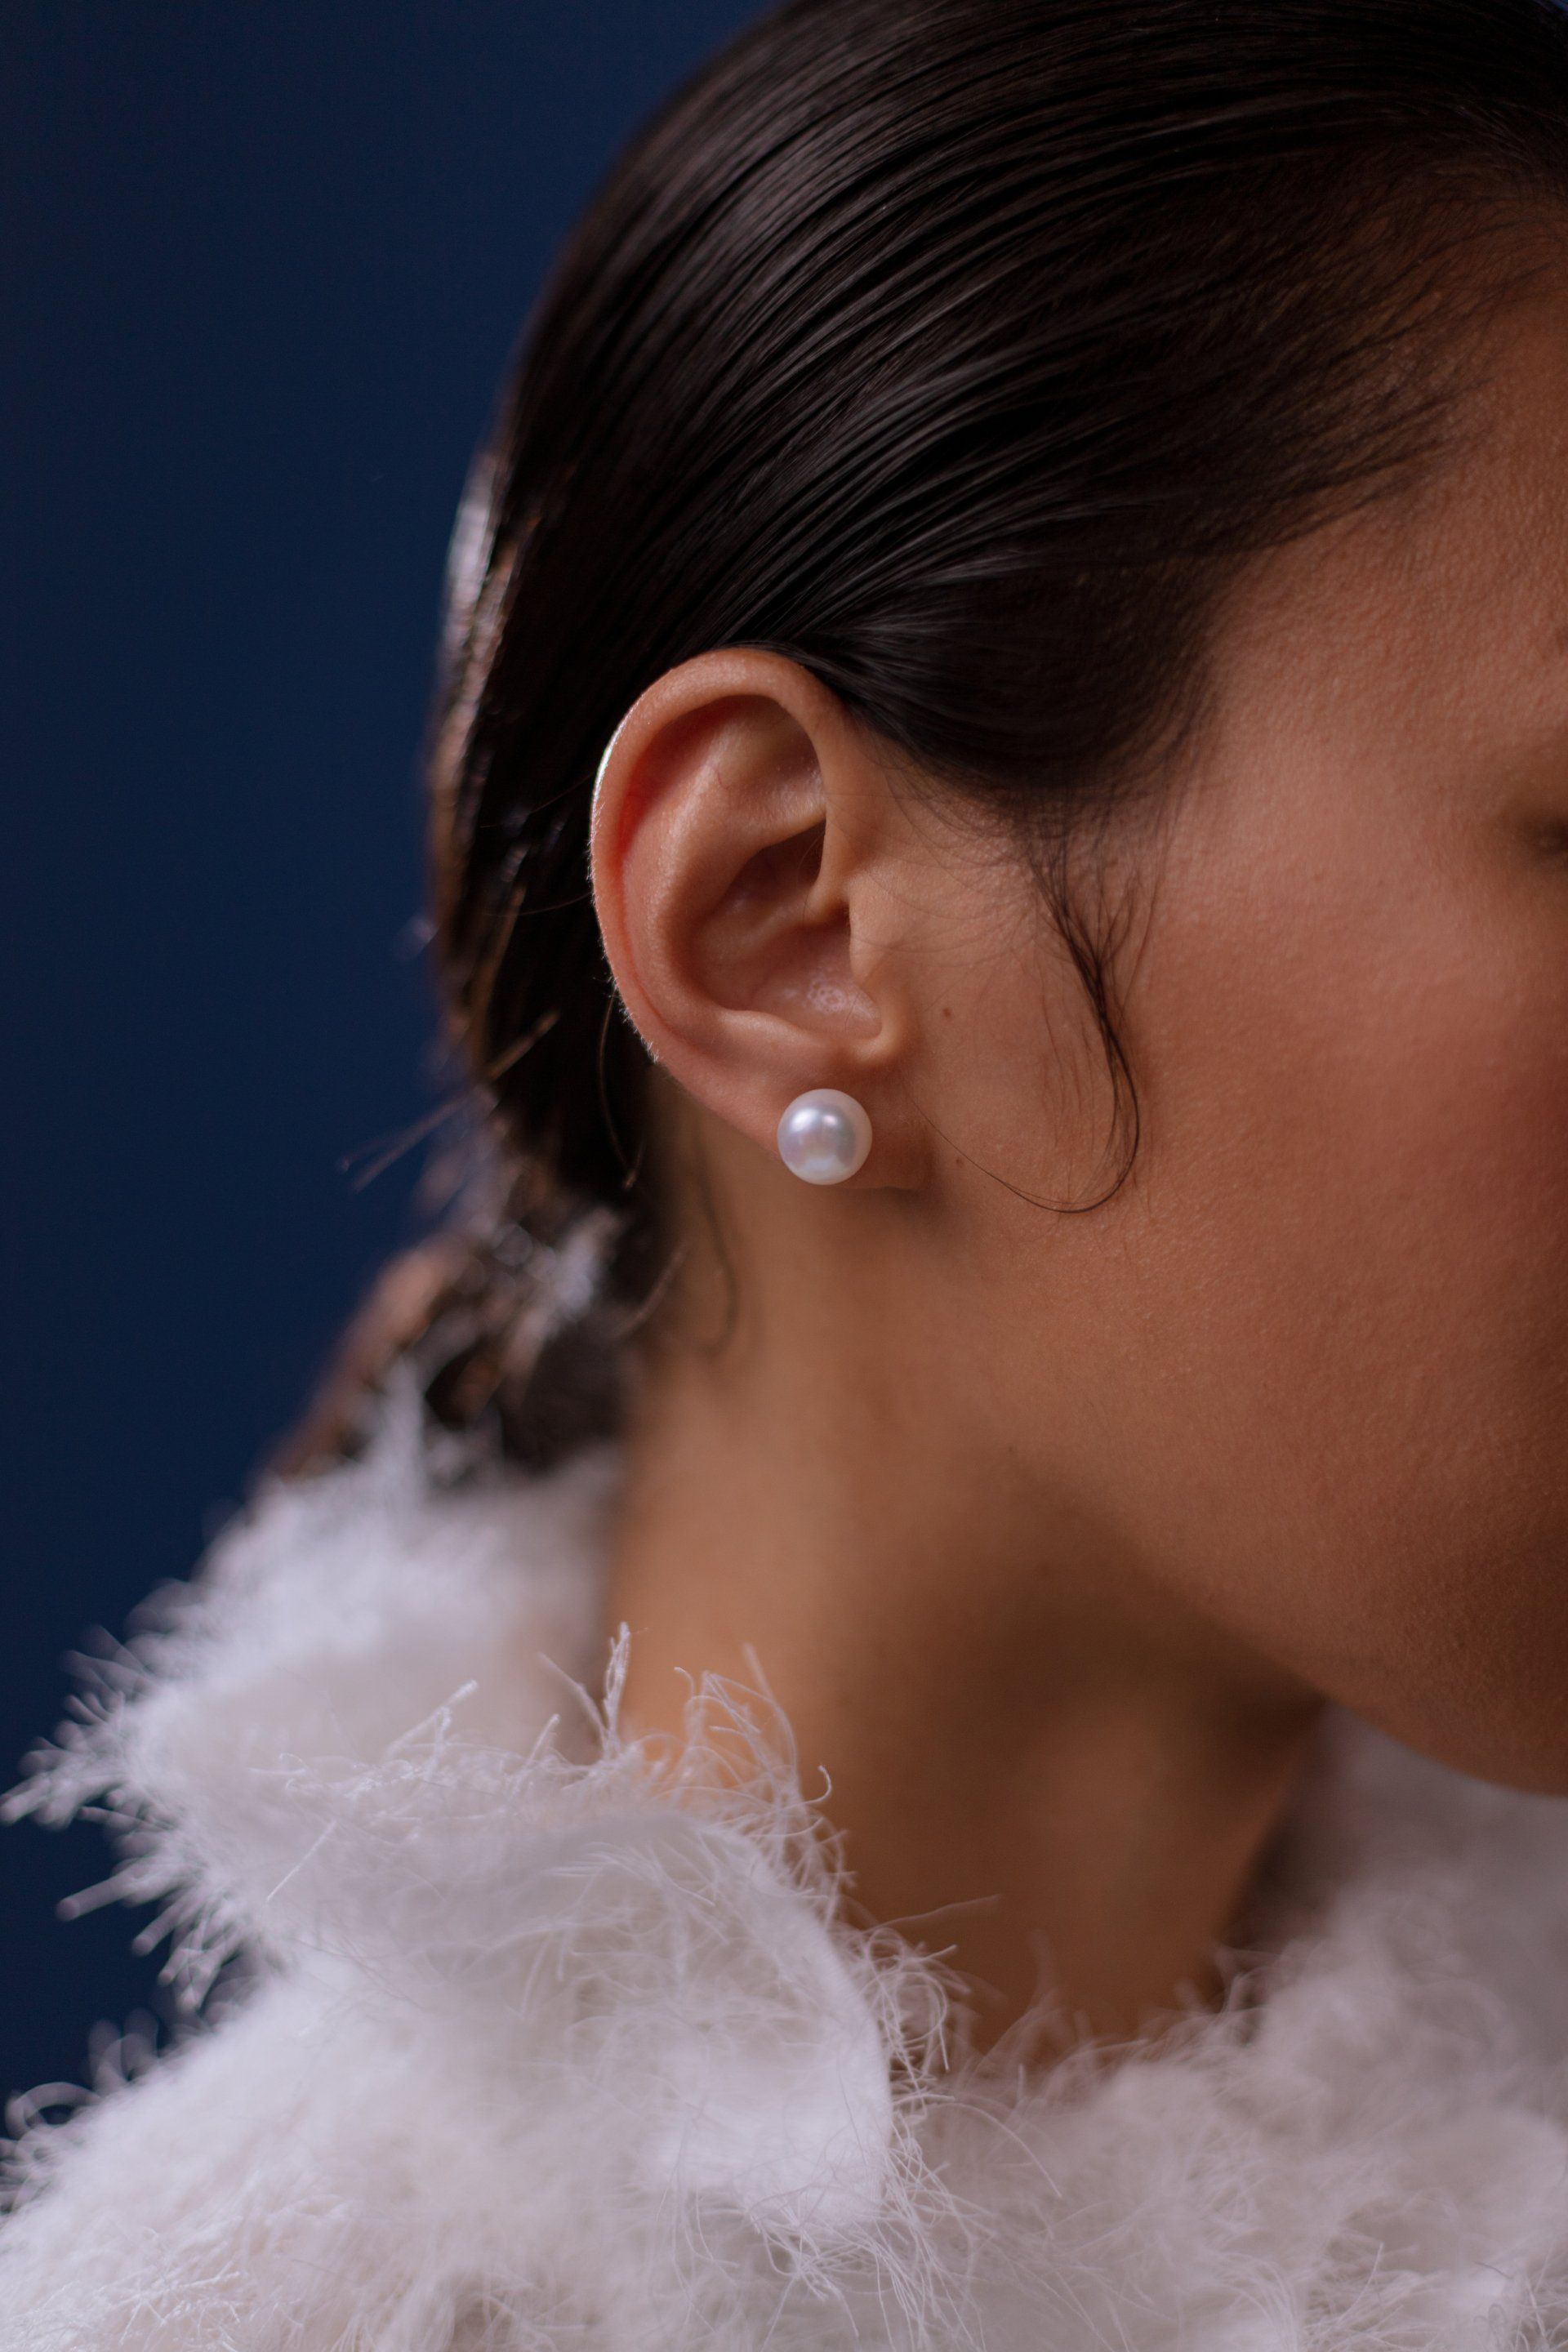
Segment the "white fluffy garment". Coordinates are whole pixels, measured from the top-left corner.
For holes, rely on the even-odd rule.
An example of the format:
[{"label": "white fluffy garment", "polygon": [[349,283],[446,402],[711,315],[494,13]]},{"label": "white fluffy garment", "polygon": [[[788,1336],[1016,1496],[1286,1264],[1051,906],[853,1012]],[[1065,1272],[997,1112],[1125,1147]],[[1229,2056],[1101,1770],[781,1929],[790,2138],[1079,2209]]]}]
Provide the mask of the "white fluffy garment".
[{"label": "white fluffy garment", "polygon": [[1234,2001],[1154,2050],[1079,2057],[1043,2077],[942,2066],[942,1979],[894,1937],[857,1935],[837,1917],[831,1853],[787,1764],[731,1795],[615,1728],[617,1656],[597,1654],[613,1452],[598,1452],[542,1480],[451,1454],[403,1397],[362,1462],[263,1489],[11,1800],[49,1820],[103,1805],[124,1840],[119,1891],[165,1903],[179,1977],[195,1998],[229,1953],[249,1955],[235,1990],[173,2053],[16,2146],[16,2209],[0,2231],[0,2346],[15,2352],[1540,2352],[1568,2338],[1568,1804],[1483,1788],[1335,1717],[1284,1850],[1271,1946],[1239,1979]]}]

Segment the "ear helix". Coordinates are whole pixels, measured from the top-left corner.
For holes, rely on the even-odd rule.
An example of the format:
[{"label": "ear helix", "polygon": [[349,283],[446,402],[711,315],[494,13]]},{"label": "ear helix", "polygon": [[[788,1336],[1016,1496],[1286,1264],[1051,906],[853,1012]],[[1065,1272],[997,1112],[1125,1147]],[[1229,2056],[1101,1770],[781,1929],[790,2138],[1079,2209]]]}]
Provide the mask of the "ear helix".
[{"label": "ear helix", "polygon": [[801,1093],[788,1106],[778,1122],[777,1141],[781,1160],[791,1171],[806,1183],[825,1185],[841,1182],[857,1172],[868,1158],[872,1139],[871,1122],[863,1106],[852,1097],[837,1089],[818,1088]]}]

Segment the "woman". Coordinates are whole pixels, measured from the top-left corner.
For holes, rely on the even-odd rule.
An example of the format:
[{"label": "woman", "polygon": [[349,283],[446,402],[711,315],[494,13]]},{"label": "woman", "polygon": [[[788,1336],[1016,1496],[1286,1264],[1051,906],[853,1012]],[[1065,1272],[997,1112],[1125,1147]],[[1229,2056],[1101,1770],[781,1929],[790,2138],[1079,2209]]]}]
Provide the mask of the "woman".
[{"label": "woman", "polygon": [[460,522],[432,772],[440,969],[489,1138],[448,1228],[384,1282],[288,1462],[12,1801],[57,1820],[96,1801],[121,1825],[126,1895],[162,1897],[202,2031],[18,2148],[19,2206],[0,2241],[5,2345],[435,2352],[680,2347],[1543,2347],[1568,2333],[1568,20],[1558,0],[790,0],[687,87],[623,157],[561,262]]}]

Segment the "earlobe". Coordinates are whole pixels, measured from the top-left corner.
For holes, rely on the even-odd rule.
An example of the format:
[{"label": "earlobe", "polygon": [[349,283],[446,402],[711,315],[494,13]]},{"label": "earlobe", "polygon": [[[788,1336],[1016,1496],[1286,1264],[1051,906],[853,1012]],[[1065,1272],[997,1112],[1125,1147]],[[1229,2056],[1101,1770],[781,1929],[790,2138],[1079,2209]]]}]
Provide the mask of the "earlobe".
[{"label": "earlobe", "polygon": [[[887,954],[881,779],[833,695],[797,666],[773,655],[740,648],[700,657],[665,675],[624,718],[602,759],[595,788],[592,831],[593,882],[605,950],[626,1009],[654,1057],[691,1097],[784,1162],[783,1122],[801,1098],[837,1093],[868,1122],[867,1104],[896,1086],[904,1025]],[[811,1183],[845,1181],[866,1163],[870,1128],[852,1121],[817,1135]],[[876,1181],[887,1181],[889,1120],[879,1115]]]}]

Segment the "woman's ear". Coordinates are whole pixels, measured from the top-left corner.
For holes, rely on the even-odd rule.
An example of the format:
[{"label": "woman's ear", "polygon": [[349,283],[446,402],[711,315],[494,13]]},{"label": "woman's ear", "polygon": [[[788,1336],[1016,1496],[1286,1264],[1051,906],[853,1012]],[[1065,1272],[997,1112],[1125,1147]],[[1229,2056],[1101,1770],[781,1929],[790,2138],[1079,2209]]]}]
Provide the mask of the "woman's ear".
[{"label": "woman's ear", "polygon": [[921,1140],[900,1082],[910,1049],[911,1004],[900,978],[903,895],[889,887],[898,830],[896,803],[883,768],[837,698],[795,662],[758,650],[739,648],[700,656],[663,675],[626,713],[605,756],[595,790],[592,827],[593,887],[605,946],[625,1008],[655,1059],[695,1101],[774,1155],[778,1118],[797,1094],[825,1087],[851,1094],[869,1114],[873,1141],[858,1185],[916,1182]]}]

